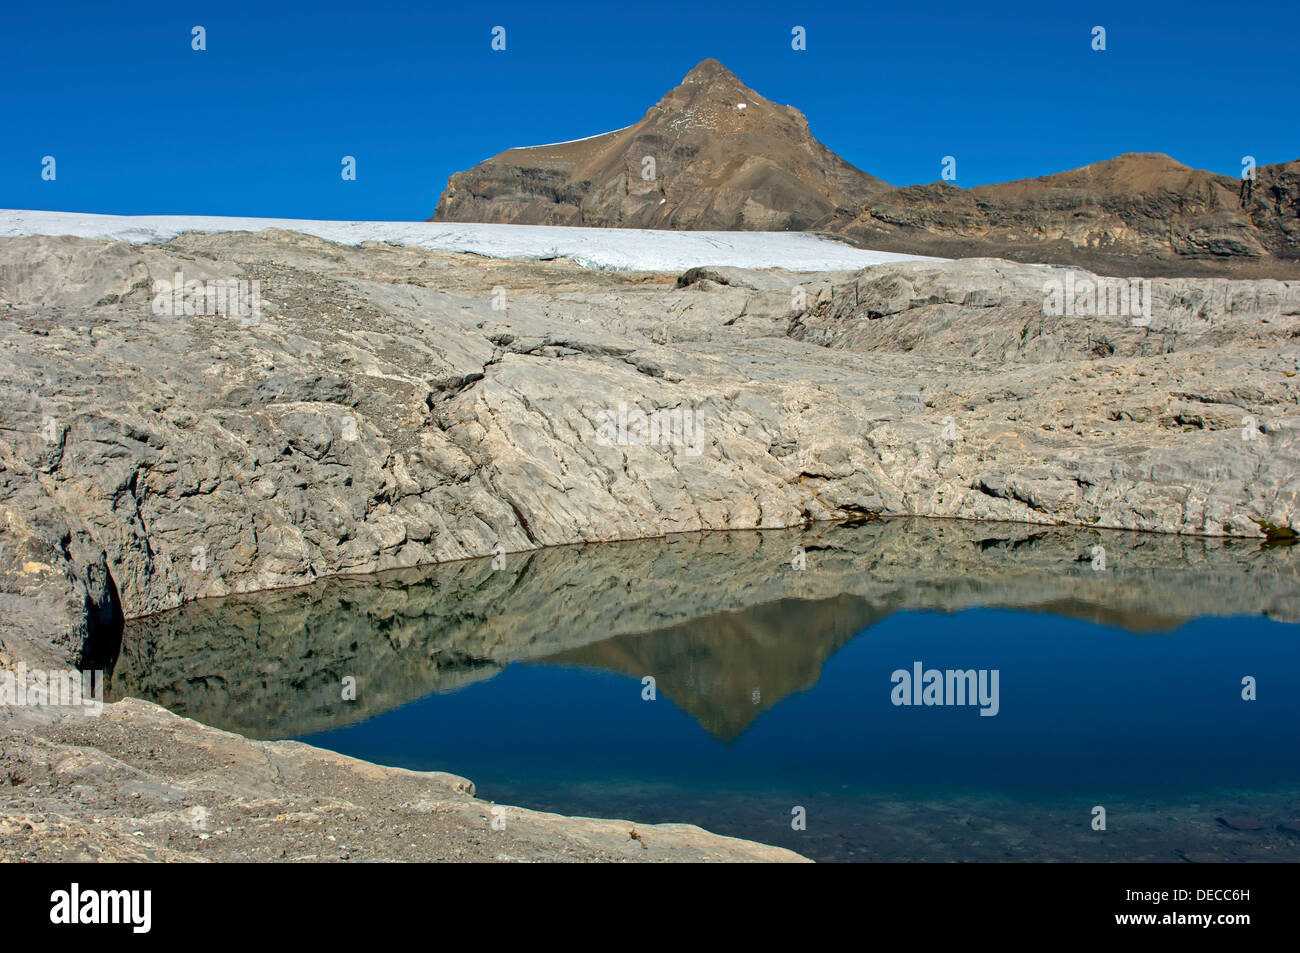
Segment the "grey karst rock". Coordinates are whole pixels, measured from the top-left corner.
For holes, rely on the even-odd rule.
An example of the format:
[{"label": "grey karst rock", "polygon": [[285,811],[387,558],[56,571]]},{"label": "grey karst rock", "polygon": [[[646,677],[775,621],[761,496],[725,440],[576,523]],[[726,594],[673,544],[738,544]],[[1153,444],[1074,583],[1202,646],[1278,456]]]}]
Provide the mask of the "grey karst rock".
[{"label": "grey karst rock", "polygon": [[[376,244],[350,248],[286,232],[185,236],[157,247],[88,240],[28,238],[0,241],[4,301],[0,331],[0,514],[6,527],[4,599],[14,619],[49,617],[57,633],[0,622],[6,655],[57,643],[74,655],[97,627],[207,597],[555,544],[639,538],[704,529],[769,528],[868,514],[934,516],[1257,537],[1294,526],[1297,491],[1297,286],[1277,281],[1156,280],[1150,326],[1134,327],[1131,316],[1044,315],[1044,286],[1067,272],[992,260],[881,265],[857,274],[722,271],[707,293],[671,274],[590,272],[566,262],[497,261]],[[176,273],[261,282],[262,320],[247,326],[231,315],[154,314],[149,288]]]},{"label": "grey karst rock", "polygon": [[[819,230],[843,235],[872,249],[949,257],[994,257],[1077,265],[1108,274],[1183,275],[1300,278],[1300,160],[1259,166],[1252,181],[1194,169],[1160,153],[1132,153],[1052,175],[969,188],[945,181],[896,188],[852,166],[813,137],[801,112],[772,102],[747,87],[723,65],[712,59],[701,62],[639,121],[623,129],[569,142],[511,149],[451,177],[431,221],[718,230]],[[654,159],[653,178],[644,177],[646,157]]]},{"label": "grey karst rock", "polygon": [[7,862],[365,861],[378,862],[808,862],[794,851],[715,834],[691,824],[643,824],[625,820],[570,817],[478,800],[473,782],[455,775],[381,766],[295,742],[254,741],[177,716],[138,698],[109,705],[94,719],[64,708],[0,707],[0,763],[6,770],[5,799],[0,816],[0,860]]}]

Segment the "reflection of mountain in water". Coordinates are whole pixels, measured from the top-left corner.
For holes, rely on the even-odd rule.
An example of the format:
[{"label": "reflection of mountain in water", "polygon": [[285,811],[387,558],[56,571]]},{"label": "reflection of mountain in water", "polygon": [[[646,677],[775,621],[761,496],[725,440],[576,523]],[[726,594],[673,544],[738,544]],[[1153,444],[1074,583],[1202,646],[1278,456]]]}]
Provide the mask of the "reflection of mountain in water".
[{"label": "reflection of mountain in water", "polygon": [[638,678],[653,673],[658,688],[711,734],[729,741],[746,729],[758,715],[791,694],[812,688],[819,679],[824,661],[880,616],[866,600],[846,594],[825,600],[787,599],[706,617],[641,635],[619,636],[538,660],[544,663],[572,664],[623,673]]},{"label": "reflection of mountain in water", "polygon": [[[815,685],[825,660],[864,627],[901,608],[953,611],[976,606],[1015,607],[1070,615],[1141,631],[1167,630],[1197,615],[1264,614],[1287,621],[1300,618],[1296,550],[1264,550],[1230,541],[1053,528],[902,519],[804,530],[695,534],[650,541],[558,548],[509,557],[506,570],[493,572],[490,560],[476,560],[366,578],[334,578],[305,589],[208,600],[128,623],[112,692],[149,698],[183,715],[256,738],[301,735],[367,718],[435,691],[449,691],[493,675],[512,660],[595,665],[636,676],[654,674],[662,691],[719,738],[732,738],[780,698]],[[807,548],[808,569],[795,572],[788,563],[793,545]],[[1089,553],[1096,544],[1106,548],[1107,571],[1092,571]],[[342,701],[342,680],[356,678],[357,700]]]}]

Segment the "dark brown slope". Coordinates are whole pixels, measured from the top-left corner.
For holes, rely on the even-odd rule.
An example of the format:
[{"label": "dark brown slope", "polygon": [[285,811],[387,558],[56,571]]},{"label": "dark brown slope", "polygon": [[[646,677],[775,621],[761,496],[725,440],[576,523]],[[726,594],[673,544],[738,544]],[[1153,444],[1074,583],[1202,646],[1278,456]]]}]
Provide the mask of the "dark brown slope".
[{"label": "dark brown slope", "polygon": [[839,229],[868,247],[955,257],[986,256],[1081,265],[1100,271],[1163,274],[1228,274],[1288,277],[1300,276],[1300,161],[1261,167],[1255,183],[1188,167],[1163,154],[1131,154],[1053,175],[964,189],[945,183],[896,188],[867,202],[853,222]]},{"label": "dark brown slope", "polygon": [[[896,188],[851,166],[812,137],[802,113],[759,96],[716,60],[706,60],[631,127],[576,142],[512,149],[452,177],[432,220],[684,229],[815,230],[834,232],[873,249],[959,257],[984,256],[1079,265],[1108,273],[1300,277],[1300,160],[1259,168],[1254,183],[1191,168],[1159,153],[1131,154],[1053,175],[967,189],[945,182]],[[655,178],[641,176],[646,155],[655,158]]]}]

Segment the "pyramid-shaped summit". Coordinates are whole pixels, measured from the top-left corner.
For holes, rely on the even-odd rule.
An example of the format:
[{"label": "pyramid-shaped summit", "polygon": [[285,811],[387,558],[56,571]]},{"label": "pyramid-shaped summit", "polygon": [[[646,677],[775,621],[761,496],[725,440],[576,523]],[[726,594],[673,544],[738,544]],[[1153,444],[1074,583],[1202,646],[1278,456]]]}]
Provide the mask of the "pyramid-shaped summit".
[{"label": "pyramid-shaped summit", "polygon": [[744,87],[738,77],[717,60],[712,58],[707,58],[698,64],[686,74],[680,86],[707,84],[713,82],[728,83]]},{"label": "pyramid-shaped summit", "polygon": [[445,221],[685,229],[809,230],[826,228],[869,195],[889,186],[846,163],[810,135],[806,118],[795,108],[776,104],[750,89],[718,60],[707,59],[697,65],[637,122],[627,128],[571,142],[511,149],[452,177],[432,220]]}]

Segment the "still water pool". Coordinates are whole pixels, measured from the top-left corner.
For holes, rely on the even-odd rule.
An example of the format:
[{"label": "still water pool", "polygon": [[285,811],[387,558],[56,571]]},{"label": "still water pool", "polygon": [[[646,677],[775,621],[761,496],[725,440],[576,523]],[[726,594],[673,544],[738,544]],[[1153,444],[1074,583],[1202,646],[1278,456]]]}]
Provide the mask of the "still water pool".
[{"label": "still water pool", "polygon": [[[289,737],[378,763],[465,775],[484,799],[562,813],[695,823],[718,832],[786,846],[820,860],[1300,860],[1300,568],[1293,550],[1213,541],[1011,526],[900,520],[779,532],[710,534],[647,542],[565,548],[509,557],[504,571],[483,560],[363,579],[333,580],[305,590],[206,602],[130,624],[113,680],[114,694],[144,696],[189,717],[255,737]],[[795,546],[806,555],[806,570],[791,568]],[[1106,548],[1105,569],[1097,569],[1096,546]]]}]

